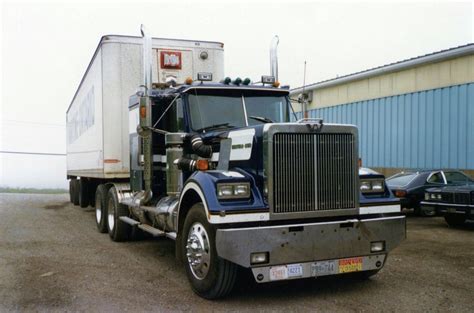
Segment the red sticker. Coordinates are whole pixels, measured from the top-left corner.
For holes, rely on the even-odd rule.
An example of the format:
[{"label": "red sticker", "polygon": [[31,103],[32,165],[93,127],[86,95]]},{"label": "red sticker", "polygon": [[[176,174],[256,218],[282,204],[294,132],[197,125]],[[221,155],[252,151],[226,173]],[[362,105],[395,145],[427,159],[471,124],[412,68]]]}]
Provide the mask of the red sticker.
[{"label": "red sticker", "polygon": [[181,52],[177,51],[160,51],[160,64],[162,69],[181,69],[182,65]]}]

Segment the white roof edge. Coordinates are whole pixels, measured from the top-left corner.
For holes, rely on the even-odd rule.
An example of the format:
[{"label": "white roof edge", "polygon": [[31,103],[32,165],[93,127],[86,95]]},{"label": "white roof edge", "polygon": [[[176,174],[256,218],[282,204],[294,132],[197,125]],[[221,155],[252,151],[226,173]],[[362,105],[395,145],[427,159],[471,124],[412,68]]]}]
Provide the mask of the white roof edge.
[{"label": "white roof edge", "polygon": [[[192,43],[199,43],[198,47],[214,48],[223,49],[224,44],[221,42],[210,41],[196,40],[183,39],[165,38],[160,38],[152,37],[152,43],[157,46],[166,45],[175,45],[180,46],[180,45],[188,47]],[[114,35],[103,35],[100,40],[99,45],[106,43],[124,43],[137,44],[141,45],[143,41],[143,38],[138,36]]]},{"label": "white roof edge", "polygon": [[[379,75],[398,71],[424,64],[437,62],[462,56],[472,54],[474,54],[474,44],[469,44],[463,46],[418,57],[379,67],[333,79],[312,84],[305,86],[305,91],[315,90],[316,89],[325,88],[362,79]],[[303,86],[290,90],[291,95],[303,92]]]}]

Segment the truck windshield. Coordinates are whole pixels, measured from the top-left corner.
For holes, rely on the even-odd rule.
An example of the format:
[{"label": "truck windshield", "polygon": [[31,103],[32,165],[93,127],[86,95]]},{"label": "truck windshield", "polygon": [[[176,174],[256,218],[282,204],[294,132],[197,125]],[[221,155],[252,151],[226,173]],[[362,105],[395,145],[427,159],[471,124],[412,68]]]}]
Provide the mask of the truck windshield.
[{"label": "truck windshield", "polygon": [[189,93],[188,98],[189,109],[191,120],[191,129],[197,130],[218,125],[224,124],[228,127],[241,127],[261,124],[267,121],[280,122],[289,122],[289,107],[286,95],[278,92],[247,90],[211,89],[194,89]]}]

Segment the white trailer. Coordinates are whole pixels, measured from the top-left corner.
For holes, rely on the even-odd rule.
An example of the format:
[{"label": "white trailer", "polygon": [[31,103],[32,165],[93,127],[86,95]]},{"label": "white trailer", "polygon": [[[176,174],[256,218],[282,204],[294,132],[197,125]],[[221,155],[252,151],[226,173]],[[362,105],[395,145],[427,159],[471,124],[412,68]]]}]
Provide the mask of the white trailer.
[{"label": "white trailer", "polygon": [[[130,97],[142,83],[143,72],[142,57],[142,37],[108,35],[102,37],[67,111],[67,174],[68,178],[79,177],[106,179],[121,179],[130,177],[129,162],[129,149],[128,102]],[[169,83],[173,81],[180,85],[189,77],[195,79],[198,72],[210,72],[215,82],[223,79],[224,71],[223,44],[218,42],[152,38],[152,70],[156,83]]]}]

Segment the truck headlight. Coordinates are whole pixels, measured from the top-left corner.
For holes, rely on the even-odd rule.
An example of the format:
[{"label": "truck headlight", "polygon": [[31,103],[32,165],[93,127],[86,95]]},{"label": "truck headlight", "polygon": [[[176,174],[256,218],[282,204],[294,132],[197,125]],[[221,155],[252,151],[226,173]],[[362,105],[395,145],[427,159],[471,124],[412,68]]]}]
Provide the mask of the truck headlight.
[{"label": "truck headlight", "polygon": [[366,181],[362,181],[360,185],[360,188],[362,192],[366,191],[370,191],[372,189],[371,184],[370,182]]},{"label": "truck headlight", "polygon": [[436,194],[432,193],[430,193],[430,199],[434,200],[437,199]]},{"label": "truck headlight", "polygon": [[374,181],[372,184],[372,190],[375,191],[382,191],[384,189],[383,184],[383,182],[381,181]]},{"label": "truck headlight", "polygon": [[362,193],[379,193],[384,191],[384,180],[380,179],[380,180],[369,179],[367,180],[361,180],[360,185],[360,189]]},{"label": "truck headlight", "polygon": [[221,183],[217,184],[217,193],[218,199],[238,199],[249,198],[250,196],[250,183],[246,182],[243,182],[239,183]]},{"label": "truck headlight", "polygon": [[425,198],[424,196],[425,200],[429,200],[430,198],[430,194],[429,193],[425,193]]}]

